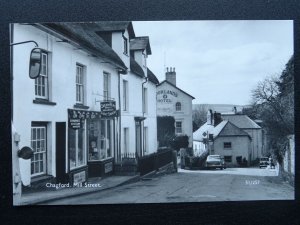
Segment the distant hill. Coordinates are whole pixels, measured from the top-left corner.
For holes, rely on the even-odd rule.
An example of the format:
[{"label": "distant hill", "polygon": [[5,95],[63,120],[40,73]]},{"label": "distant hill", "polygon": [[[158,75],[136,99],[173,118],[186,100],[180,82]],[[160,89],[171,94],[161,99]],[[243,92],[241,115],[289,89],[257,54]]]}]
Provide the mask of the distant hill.
[{"label": "distant hill", "polygon": [[237,112],[241,112],[243,108],[248,108],[251,106],[247,105],[242,105],[224,104],[193,104],[192,108],[193,110],[200,109],[205,109],[206,111],[210,109],[213,111],[215,111],[221,113],[228,113],[233,112],[234,105],[237,109]]}]

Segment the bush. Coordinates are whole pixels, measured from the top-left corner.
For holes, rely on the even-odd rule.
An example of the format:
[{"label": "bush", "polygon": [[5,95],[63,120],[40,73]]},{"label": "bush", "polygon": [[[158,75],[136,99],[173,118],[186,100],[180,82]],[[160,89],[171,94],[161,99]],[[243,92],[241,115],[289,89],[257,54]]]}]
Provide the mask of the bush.
[{"label": "bush", "polygon": [[174,138],[173,139],[170,143],[171,147],[174,149],[178,151],[181,149],[179,148],[188,148],[188,143],[189,145],[188,139],[189,139],[187,135],[183,135],[181,136],[177,136]]}]

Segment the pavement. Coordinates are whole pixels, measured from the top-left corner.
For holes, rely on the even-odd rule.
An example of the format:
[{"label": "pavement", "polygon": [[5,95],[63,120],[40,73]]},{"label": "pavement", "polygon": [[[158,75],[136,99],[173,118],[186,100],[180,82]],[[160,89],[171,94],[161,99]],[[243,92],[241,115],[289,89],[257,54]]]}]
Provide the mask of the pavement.
[{"label": "pavement", "polygon": [[140,180],[139,174],[134,176],[112,176],[104,178],[90,178],[87,183],[77,187],[69,187],[64,184],[47,184],[52,187],[46,187],[42,190],[29,193],[22,193],[21,199],[19,205],[26,205],[45,204],[52,201],[65,199],[70,198],[77,196],[81,196],[87,194],[94,193],[127,184]]}]

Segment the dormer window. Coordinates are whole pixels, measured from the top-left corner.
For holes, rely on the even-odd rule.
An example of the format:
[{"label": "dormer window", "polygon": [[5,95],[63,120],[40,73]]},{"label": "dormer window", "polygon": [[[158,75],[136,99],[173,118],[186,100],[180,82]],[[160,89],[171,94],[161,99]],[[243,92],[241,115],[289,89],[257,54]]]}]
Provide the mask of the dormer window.
[{"label": "dormer window", "polygon": [[126,39],[123,35],[124,50],[123,54],[124,53],[126,55],[128,55],[128,42],[127,37]]}]

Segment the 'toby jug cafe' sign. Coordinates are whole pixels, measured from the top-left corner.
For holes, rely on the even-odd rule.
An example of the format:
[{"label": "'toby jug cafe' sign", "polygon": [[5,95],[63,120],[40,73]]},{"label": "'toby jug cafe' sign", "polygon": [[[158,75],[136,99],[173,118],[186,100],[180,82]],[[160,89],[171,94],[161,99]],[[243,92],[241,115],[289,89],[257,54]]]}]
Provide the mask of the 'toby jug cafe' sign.
[{"label": "'toby jug cafe' sign", "polygon": [[178,96],[177,92],[169,90],[159,90],[161,91],[157,91],[157,102],[160,103],[172,103],[172,98],[176,97],[177,98]]}]

